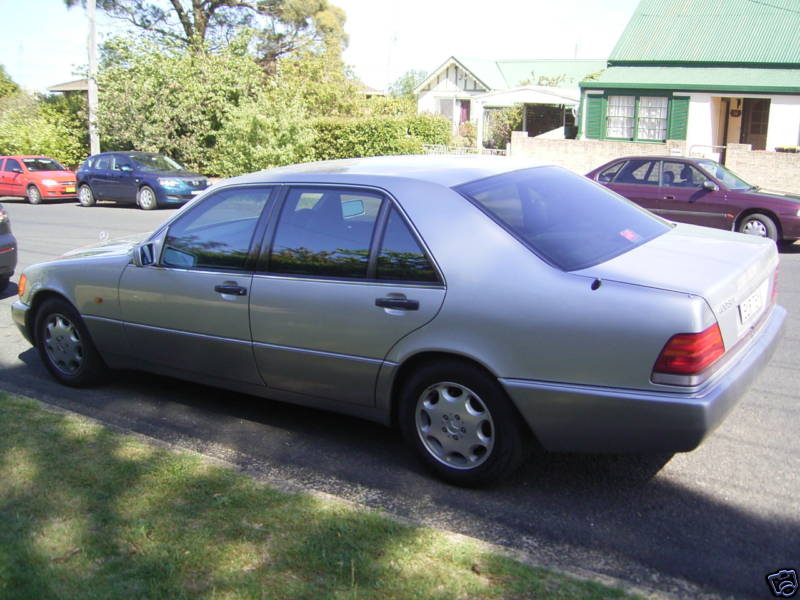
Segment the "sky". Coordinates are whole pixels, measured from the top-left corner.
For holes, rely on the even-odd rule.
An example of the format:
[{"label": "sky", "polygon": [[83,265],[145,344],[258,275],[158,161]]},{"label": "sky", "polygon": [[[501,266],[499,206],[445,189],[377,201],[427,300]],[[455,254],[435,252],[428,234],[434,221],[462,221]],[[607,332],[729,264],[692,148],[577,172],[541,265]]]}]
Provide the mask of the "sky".
[{"label": "sky", "polygon": [[[431,72],[451,56],[493,59],[573,58],[607,58],[639,0],[330,0],[347,13],[346,29],[350,43],[343,57],[363,83],[382,90],[410,69]],[[87,28],[85,11],[80,8],[66,9],[63,0],[0,0],[0,62],[15,81],[28,90],[43,92],[46,87],[80,78],[79,70],[87,63]],[[100,41],[122,27],[122,23],[105,17],[98,10],[98,33]]]}]

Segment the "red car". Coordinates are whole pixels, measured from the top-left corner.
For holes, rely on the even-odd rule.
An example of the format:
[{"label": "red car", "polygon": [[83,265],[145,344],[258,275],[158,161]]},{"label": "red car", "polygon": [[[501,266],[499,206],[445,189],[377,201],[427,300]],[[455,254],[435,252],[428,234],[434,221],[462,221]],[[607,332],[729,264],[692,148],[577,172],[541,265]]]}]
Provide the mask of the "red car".
[{"label": "red car", "polygon": [[792,242],[800,238],[800,196],[788,193],[770,191],[748,184],[723,166],[709,159],[667,156],[636,156],[616,159],[589,172],[587,176],[643,207],[670,220],[723,229],[769,238],[777,242]]},{"label": "red car", "polygon": [[50,198],[76,198],[76,176],[74,172],[65,168],[52,158],[40,156],[0,156],[0,196],[22,197],[27,199],[32,204],[39,204],[42,200]]}]

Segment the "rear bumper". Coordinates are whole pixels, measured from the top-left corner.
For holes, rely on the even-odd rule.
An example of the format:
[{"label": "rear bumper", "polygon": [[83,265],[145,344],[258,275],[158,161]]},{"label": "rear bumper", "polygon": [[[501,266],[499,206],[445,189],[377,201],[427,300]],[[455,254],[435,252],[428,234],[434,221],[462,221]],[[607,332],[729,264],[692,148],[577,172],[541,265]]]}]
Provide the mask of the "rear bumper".
[{"label": "rear bumper", "polygon": [[675,452],[692,450],[723,421],[770,359],[783,332],[786,310],[776,305],[768,318],[747,345],[724,371],[698,390],[679,392],[639,391],[510,379],[499,380],[543,447],[553,451],[597,452]]},{"label": "rear bumper", "polygon": [[12,234],[7,233],[5,234],[0,234],[0,277],[10,277],[14,273],[17,263],[17,244],[16,240]]}]

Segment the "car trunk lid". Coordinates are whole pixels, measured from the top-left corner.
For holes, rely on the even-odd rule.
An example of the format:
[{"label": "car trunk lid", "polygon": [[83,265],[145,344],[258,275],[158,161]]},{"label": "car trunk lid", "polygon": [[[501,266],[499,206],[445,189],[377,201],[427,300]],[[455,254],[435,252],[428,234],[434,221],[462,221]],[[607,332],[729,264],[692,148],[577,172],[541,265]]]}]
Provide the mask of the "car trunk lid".
[{"label": "car trunk lid", "polygon": [[719,324],[726,349],[732,348],[758,321],[769,305],[778,261],[777,249],[774,243],[766,239],[691,225],[677,224],[671,231],[608,261],[575,273],[605,280],[610,280],[701,296],[706,300]]}]

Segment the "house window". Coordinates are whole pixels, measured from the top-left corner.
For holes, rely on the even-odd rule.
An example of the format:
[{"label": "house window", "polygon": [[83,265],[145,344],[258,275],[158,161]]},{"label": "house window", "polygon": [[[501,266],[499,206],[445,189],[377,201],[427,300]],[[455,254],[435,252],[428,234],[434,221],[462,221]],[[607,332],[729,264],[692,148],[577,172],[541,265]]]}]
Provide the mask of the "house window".
[{"label": "house window", "polygon": [[666,139],[667,126],[668,100],[666,97],[640,97],[639,101],[637,139],[662,141]]},{"label": "house window", "polygon": [[635,110],[635,103],[636,97],[632,96],[608,96],[607,123],[607,137],[614,138],[633,138],[633,130]]},{"label": "house window", "polygon": [[453,120],[453,102],[452,98],[443,98],[438,100],[438,113],[446,118],[451,121]]}]

